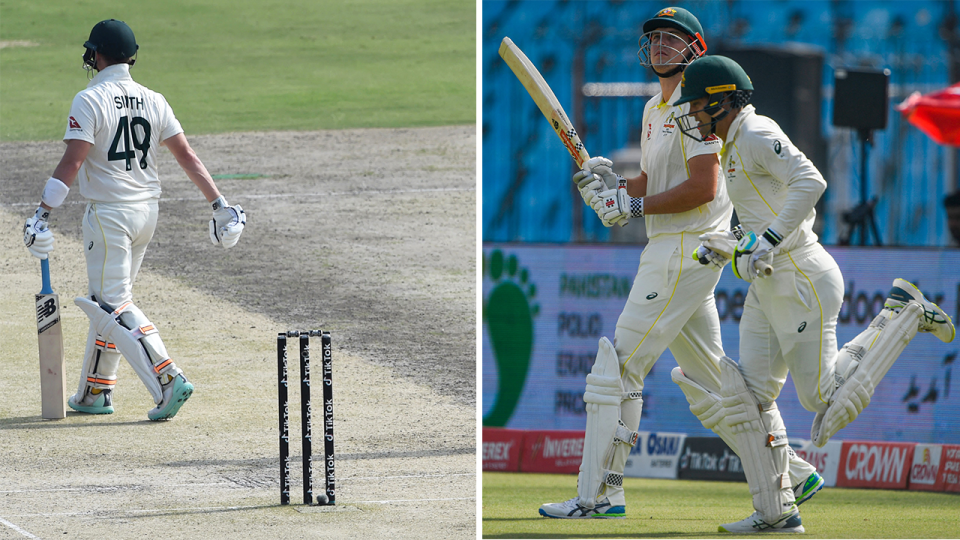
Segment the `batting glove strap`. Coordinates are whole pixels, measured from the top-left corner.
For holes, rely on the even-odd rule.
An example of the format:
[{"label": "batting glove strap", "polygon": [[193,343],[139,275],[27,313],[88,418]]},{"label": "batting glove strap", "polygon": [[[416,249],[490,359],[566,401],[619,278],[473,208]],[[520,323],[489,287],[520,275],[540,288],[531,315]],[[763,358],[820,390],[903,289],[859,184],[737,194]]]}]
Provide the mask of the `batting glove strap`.
[{"label": "batting glove strap", "polygon": [[643,211],[643,197],[635,198],[631,197],[630,201],[631,217],[634,218],[641,218],[644,216]]},{"label": "batting glove strap", "polygon": [[216,212],[221,209],[229,207],[229,204],[223,196],[220,196],[212,202],[212,208],[214,212]]}]

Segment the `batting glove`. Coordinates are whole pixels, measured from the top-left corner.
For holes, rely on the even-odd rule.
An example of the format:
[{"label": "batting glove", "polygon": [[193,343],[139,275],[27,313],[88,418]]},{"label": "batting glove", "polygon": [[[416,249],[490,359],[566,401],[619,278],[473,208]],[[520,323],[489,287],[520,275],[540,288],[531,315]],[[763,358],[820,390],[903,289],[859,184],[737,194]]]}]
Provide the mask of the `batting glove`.
[{"label": "batting glove", "polygon": [[226,200],[221,196],[212,203],[213,207],[213,218],[209,223],[209,230],[212,243],[221,245],[225,248],[233,247],[237,243],[246,223],[245,213],[240,205],[233,206],[229,206]]},{"label": "batting glove", "polygon": [[601,192],[603,192],[606,188],[600,176],[594,174],[587,170],[581,170],[574,175],[573,180],[577,185],[585,204],[592,207],[592,205]]},{"label": "batting glove", "polygon": [[627,193],[626,184],[626,180],[618,176],[617,188],[605,191],[595,201],[593,207],[600,218],[605,227],[609,227],[620,222],[623,226],[631,216],[631,198]]},{"label": "batting glove", "polygon": [[48,220],[50,212],[42,207],[38,207],[35,215],[27,219],[23,228],[23,239],[25,245],[32,255],[40,259],[47,259],[49,253],[53,250],[54,244],[53,232],[48,229]]},{"label": "batting glove", "polygon": [[753,278],[766,276],[757,265],[758,261],[762,260],[769,266],[772,262],[773,256],[771,252],[774,247],[765,237],[757,237],[755,233],[751,231],[741,238],[736,247],[733,255],[734,263],[733,267],[736,277],[752,283]]},{"label": "batting glove", "polygon": [[739,225],[729,231],[721,231],[709,232],[699,236],[701,244],[693,254],[693,258],[704,265],[711,264],[720,271],[730,260],[738,242],[745,234]]}]

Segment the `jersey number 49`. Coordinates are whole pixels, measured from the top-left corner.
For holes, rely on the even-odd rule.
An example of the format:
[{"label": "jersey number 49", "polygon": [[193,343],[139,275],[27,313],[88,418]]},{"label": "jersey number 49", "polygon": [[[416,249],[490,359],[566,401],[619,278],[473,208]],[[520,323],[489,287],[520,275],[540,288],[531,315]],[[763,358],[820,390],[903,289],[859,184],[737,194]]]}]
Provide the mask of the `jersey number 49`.
[{"label": "jersey number 49", "polygon": [[[139,164],[141,169],[147,169],[147,155],[150,145],[151,127],[148,121],[141,117],[135,117],[130,121],[127,116],[122,116],[119,120],[116,133],[108,153],[108,159],[112,161],[125,160],[127,172],[132,170],[131,160],[136,160],[136,150],[140,150],[142,154]],[[138,137],[136,126],[140,126],[142,130],[142,137]],[[120,151],[121,138],[125,149]]]}]

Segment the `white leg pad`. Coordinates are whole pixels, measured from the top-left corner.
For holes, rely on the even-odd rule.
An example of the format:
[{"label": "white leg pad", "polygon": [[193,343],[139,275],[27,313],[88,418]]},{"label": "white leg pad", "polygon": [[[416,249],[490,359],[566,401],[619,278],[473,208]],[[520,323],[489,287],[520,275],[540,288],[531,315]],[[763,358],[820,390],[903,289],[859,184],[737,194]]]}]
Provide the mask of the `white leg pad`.
[{"label": "white leg pad", "polygon": [[602,489],[607,485],[622,487],[622,473],[611,470],[617,444],[634,445],[639,435],[625,426],[620,418],[620,404],[624,396],[617,354],[613,345],[607,337],[600,338],[597,358],[590,373],[587,377],[587,387],[583,398],[586,405],[587,419],[583,455],[578,481],[578,494],[581,506],[591,509],[595,506]]},{"label": "white leg pad", "polygon": [[738,365],[724,356],[720,361],[721,371],[721,394],[727,423],[735,434],[739,445],[741,461],[753,499],[754,507],[766,523],[776,523],[789,505],[795,501],[788,473],[788,442],[786,430],[774,401],[762,407],[747,386]]},{"label": "white leg pad", "polygon": [[839,386],[830,398],[830,404],[825,412],[816,414],[811,430],[811,439],[816,447],[823,447],[834,434],[854,420],[870,402],[876,387],[918,331],[918,321],[924,311],[922,306],[915,302],[908,302],[897,315],[888,310],[883,310],[866,330],[841,350],[842,359],[838,357],[837,370],[841,370],[841,363],[846,364],[845,372],[837,378]]},{"label": "white leg pad", "polygon": [[623,475],[627,460],[632,449],[639,437],[637,431],[641,419],[643,399],[640,392],[628,392],[620,403],[620,419],[613,449],[613,456],[609,468],[604,471],[604,484],[601,491],[601,497],[607,497],[612,506],[618,506],[625,505],[625,497],[622,486]]},{"label": "white leg pad", "polygon": [[91,325],[88,336],[77,394],[77,401],[83,398],[90,389],[112,390],[115,386],[117,370],[119,366],[120,354],[113,343],[98,335],[95,328]]},{"label": "white leg pad", "polygon": [[[681,388],[690,406],[690,410],[701,422],[706,428],[711,430],[721,438],[733,452],[740,456],[739,446],[737,442],[737,438],[732,429],[724,420],[724,410],[720,395],[708,390],[695,381],[686,377],[680,367],[675,367],[671,373],[672,381]],[[804,460],[788,447],[789,463],[789,474],[791,485],[796,485],[804,481],[816,471],[815,467]]]},{"label": "white leg pad", "polygon": [[146,387],[157,404],[162,400],[162,389],[156,371],[140,341],[134,333],[120,325],[115,314],[106,311],[98,304],[86,298],[78,297],[73,301],[89,318],[96,332],[105,339],[114,343],[121,354],[125,357]]}]

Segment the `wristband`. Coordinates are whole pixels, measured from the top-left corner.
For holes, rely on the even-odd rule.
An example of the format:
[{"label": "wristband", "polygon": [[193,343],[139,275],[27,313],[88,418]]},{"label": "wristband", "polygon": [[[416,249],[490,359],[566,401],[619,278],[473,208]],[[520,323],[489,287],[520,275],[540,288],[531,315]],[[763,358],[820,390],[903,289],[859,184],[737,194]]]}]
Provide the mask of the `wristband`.
[{"label": "wristband", "polygon": [[59,207],[64,201],[70,189],[67,185],[60,180],[53,177],[50,177],[46,183],[42,193],[41,202],[53,208]]},{"label": "wristband", "polygon": [[632,196],[630,200],[631,218],[643,218],[643,197],[636,198]]},{"label": "wristband", "polygon": [[225,198],[221,194],[221,196],[214,200],[212,203],[213,212],[229,206]]},{"label": "wristband", "polygon": [[763,237],[774,247],[778,246],[782,242],[783,238],[782,236],[771,228],[769,228],[763,233]]}]

